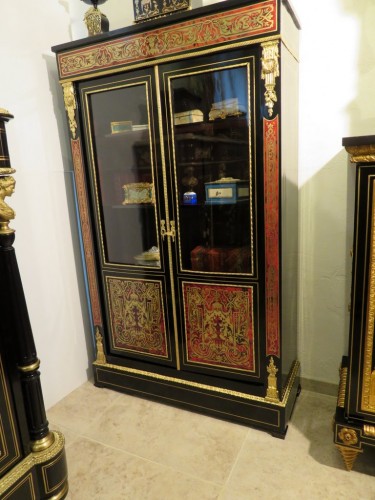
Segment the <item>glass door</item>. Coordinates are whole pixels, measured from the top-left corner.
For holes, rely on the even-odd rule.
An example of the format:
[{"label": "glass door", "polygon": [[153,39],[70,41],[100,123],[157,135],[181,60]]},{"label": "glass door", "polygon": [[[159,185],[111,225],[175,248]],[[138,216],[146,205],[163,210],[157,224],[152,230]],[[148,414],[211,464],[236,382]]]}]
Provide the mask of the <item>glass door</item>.
[{"label": "glass door", "polygon": [[258,306],[259,285],[257,281],[255,201],[256,196],[255,155],[255,87],[254,83],[255,57],[233,57],[227,61],[208,58],[162,67],[162,87],[164,91],[164,101],[168,116],[169,162],[170,175],[173,180],[173,203],[176,214],[176,250],[177,288],[179,292],[184,369],[235,378],[259,377]]},{"label": "glass door", "polygon": [[156,101],[152,70],[140,70],[113,77],[102,78],[82,83],[79,88],[83,106],[84,132],[89,169],[88,176],[92,204],[94,208],[95,232],[100,264],[99,270],[107,324],[106,346],[107,358],[119,364],[128,357],[175,366],[176,362],[174,331],[173,309],[168,291],[168,278],[165,272],[165,258],[159,235],[159,221],[165,212],[164,205],[163,175],[158,151],[160,147],[157,138]]}]

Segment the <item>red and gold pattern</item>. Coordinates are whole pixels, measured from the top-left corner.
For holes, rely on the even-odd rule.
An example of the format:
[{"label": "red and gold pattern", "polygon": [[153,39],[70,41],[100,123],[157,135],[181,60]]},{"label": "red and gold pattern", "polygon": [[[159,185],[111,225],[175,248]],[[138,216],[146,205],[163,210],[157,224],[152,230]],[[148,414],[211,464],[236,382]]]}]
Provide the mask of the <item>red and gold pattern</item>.
[{"label": "red and gold pattern", "polygon": [[251,372],[255,371],[254,350],[253,294],[252,287],[209,285],[184,282],[183,288],[185,315],[185,333],[187,362]]},{"label": "red and gold pattern", "polygon": [[114,348],[138,353],[167,358],[168,354],[167,341],[160,282],[154,281],[131,280],[127,278],[107,277],[106,281],[112,327],[112,338]]},{"label": "red and gold pattern", "polygon": [[84,250],[87,273],[89,293],[94,326],[102,326],[102,316],[97,284],[96,267],[93,246],[92,232],[91,231],[89,210],[87,200],[87,195],[80,139],[75,140],[71,139],[71,146],[74,169],[78,203],[80,215],[81,227]]},{"label": "red and gold pattern", "polygon": [[157,57],[164,57],[179,54],[183,51],[194,50],[232,41],[240,41],[258,35],[269,35],[277,31],[277,0],[266,0],[255,4],[222,13],[213,14],[202,19],[197,19],[158,29],[151,30],[144,33],[127,36],[116,40],[100,43],[85,48],[68,51],[58,55],[58,62],[60,77],[64,79],[92,72],[140,62]]},{"label": "red and gold pattern", "polygon": [[272,120],[263,119],[264,155],[264,196],[265,200],[264,204],[265,208],[265,276],[266,314],[266,355],[280,356],[279,315],[280,310],[279,297],[279,144],[279,124],[278,115]]}]

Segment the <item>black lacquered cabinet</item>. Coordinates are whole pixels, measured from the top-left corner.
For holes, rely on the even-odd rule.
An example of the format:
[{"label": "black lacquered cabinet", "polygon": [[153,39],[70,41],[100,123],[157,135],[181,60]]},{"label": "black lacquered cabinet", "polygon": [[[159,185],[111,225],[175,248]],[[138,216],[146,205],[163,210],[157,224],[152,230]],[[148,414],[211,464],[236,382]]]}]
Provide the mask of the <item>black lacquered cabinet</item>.
[{"label": "black lacquered cabinet", "polygon": [[53,48],[56,53],[68,118],[90,300],[98,354],[94,367],[96,384],[262,428],[283,436],[297,394],[299,365],[296,356],[297,153],[298,24],[287,2],[231,0]]},{"label": "black lacquered cabinet", "polygon": [[350,329],[348,355],[344,356],[340,370],[340,384],[334,430],[334,441],[342,455],[347,469],[351,469],[358,454],[362,452],[366,446],[375,446],[375,354],[374,350],[375,302],[375,145],[375,136],[343,138],[343,143],[355,170],[355,210],[353,244],[352,280],[351,297]]}]

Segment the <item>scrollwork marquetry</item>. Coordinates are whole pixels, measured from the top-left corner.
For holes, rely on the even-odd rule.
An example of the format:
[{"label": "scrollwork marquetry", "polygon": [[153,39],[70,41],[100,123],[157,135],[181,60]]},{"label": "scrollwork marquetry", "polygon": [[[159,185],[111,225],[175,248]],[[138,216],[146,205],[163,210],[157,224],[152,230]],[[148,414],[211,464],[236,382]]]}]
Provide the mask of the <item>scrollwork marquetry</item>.
[{"label": "scrollwork marquetry", "polygon": [[262,43],[262,55],[261,62],[262,64],[261,79],[265,80],[265,86],[266,90],[264,95],[265,97],[265,103],[268,110],[269,117],[272,117],[274,105],[277,101],[277,95],[275,90],[276,84],[276,78],[279,77],[279,46],[278,41],[269,41],[271,42]]},{"label": "scrollwork marquetry", "polygon": [[76,137],[77,124],[76,119],[76,113],[77,105],[75,93],[74,86],[72,82],[67,82],[62,84],[65,108],[68,116],[69,126],[73,139],[77,138]]},{"label": "scrollwork marquetry", "polygon": [[257,4],[239,8],[230,12],[218,13],[207,16],[203,19],[197,19],[178,24],[124,37],[117,40],[105,42],[77,50],[65,52],[58,55],[59,70],[61,78],[67,79],[85,73],[116,67],[147,60],[151,58],[177,55],[184,51],[201,49],[226,42],[240,42],[256,35],[266,36],[275,33],[277,29],[277,6],[275,0],[263,1],[261,6]]}]

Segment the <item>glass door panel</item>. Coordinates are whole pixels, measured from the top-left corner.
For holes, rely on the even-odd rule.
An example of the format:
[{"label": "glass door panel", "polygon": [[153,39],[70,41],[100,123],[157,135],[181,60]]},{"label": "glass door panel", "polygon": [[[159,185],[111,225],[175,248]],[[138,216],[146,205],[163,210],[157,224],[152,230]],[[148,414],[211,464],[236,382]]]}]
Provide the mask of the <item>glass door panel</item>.
[{"label": "glass door panel", "polygon": [[180,270],[186,271],[245,274],[253,274],[253,210],[251,144],[252,125],[251,80],[251,66],[248,62],[205,69],[193,68],[167,75],[170,113],[172,125],[173,156],[178,224]]},{"label": "glass door panel", "polygon": [[91,139],[91,155],[95,164],[94,175],[98,215],[100,222],[102,253],[103,260],[107,263],[160,268],[160,259],[157,228],[157,214],[155,198],[154,134],[151,126],[150,81],[147,79],[136,83],[125,82],[121,85],[93,88],[86,92],[86,109],[90,131],[88,135]]}]

